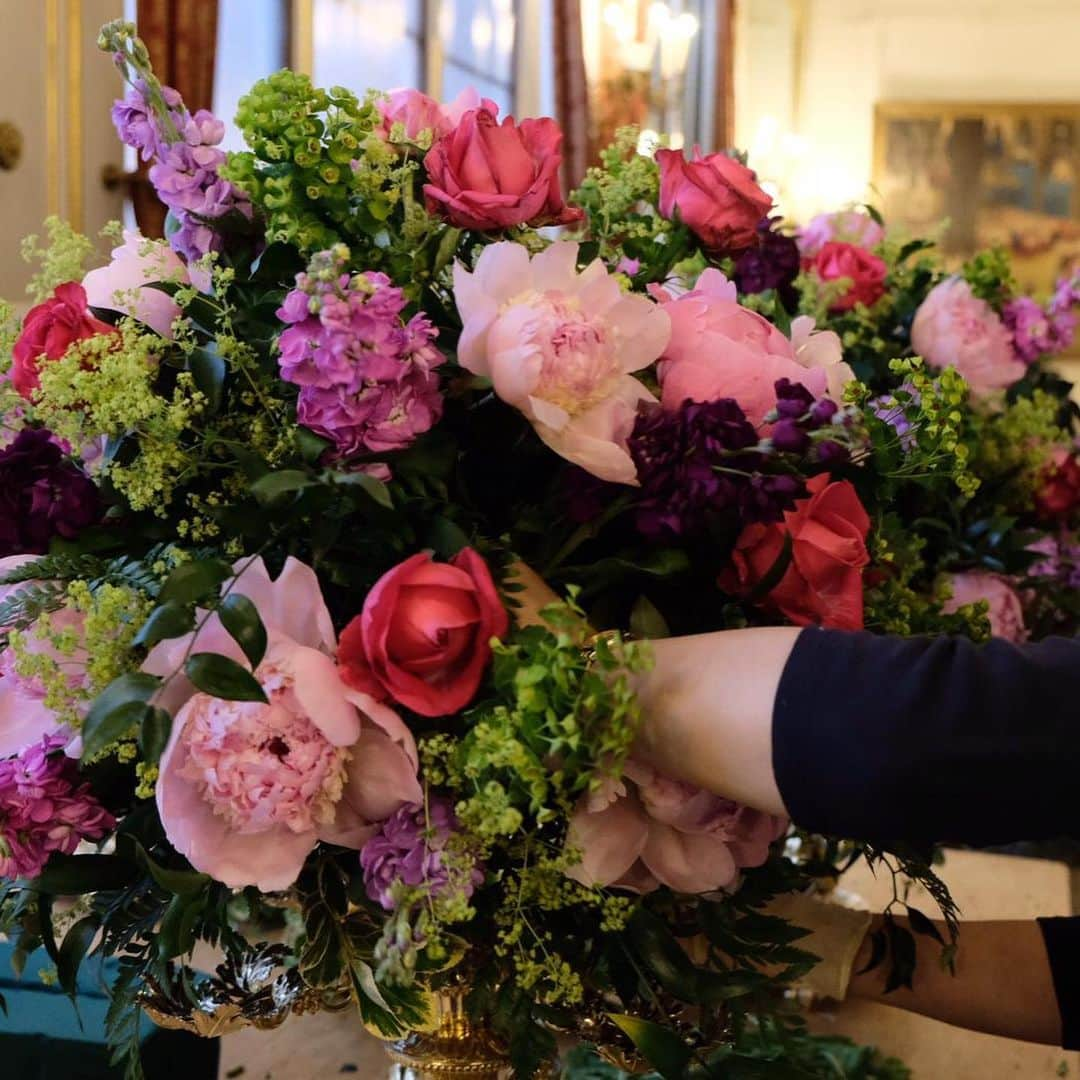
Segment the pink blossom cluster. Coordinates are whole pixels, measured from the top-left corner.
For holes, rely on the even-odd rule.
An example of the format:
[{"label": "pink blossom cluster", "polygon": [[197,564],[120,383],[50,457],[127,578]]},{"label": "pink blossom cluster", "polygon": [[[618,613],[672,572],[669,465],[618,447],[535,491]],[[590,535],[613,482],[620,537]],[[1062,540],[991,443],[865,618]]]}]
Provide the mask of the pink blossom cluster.
[{"label": "pink blossom cluster", "polygon": [[99,840],[115,825],[115,819],[91,796],[89,785],[79,783],[77,764],[64,755],[65,737],[45,736],[41,741],[30,744],[16,756],[0,761],[0,878],[37,877],[55,851],[71,855],[82,840]]},{"label": "pink blossom cluster", "polygon": [[337,250],[316,255],[307,273],[300,273],[276,315],[290,326],[281,334],[279,363],[282,378],[300,387],[297,409],[299,422],[334,443],[334,457],[346,457],[365,452],[381,453],[404,448],[437,422],[443,409],[436,370],[445,358],[433,344],[438,332],[424,313],[405,321],[401,316],[407,299],[384,273],[368,272],[350,276],[342,271],[347,255]]}]

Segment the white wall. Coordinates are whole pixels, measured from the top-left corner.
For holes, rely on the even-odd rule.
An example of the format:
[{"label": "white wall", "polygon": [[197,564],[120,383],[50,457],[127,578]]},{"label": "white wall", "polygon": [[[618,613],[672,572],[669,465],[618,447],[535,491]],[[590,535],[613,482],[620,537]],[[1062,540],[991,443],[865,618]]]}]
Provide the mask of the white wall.
[{"label": "white wall", "polygon": [[[888,100],[936,101],[1080,101],[1080,0],[741,0],[736,35],[736,129],[738,145],[754,151],[756,142],[771,171],[799,176],[790,211],[803,214],[865,196],[872,170],[874,102]],[[770,129],[799,136],[798,140],[761,139]]]}]

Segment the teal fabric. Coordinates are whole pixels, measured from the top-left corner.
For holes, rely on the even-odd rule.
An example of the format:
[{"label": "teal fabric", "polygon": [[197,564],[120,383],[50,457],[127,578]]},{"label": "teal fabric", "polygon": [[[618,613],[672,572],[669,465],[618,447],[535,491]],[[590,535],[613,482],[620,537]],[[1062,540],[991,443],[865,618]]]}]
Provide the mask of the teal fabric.
[{"label": "teal fabric", "polygon": [[[102,984],[109,981],[111,965],[89,960],[80,971],[76,1009],[59,988],[42,985],[36,973],[53,965],[43,949],[28,957],[23,979],[16,978],[11,967],[12,946],[0,942],[0,991],[7,1003],[7,1016],[0,1015],[0,1077],[22,1080],[121,1080],[122,1071],[108,1065],[108,1051],[105,1045],[104,1024],[108,1001]],[[217,1080],[219,1048],[216,1040],[205,1040],[185,1033],[158,1029],[148,1020],[144,1023],[143,1060],[148,1080]]]}]

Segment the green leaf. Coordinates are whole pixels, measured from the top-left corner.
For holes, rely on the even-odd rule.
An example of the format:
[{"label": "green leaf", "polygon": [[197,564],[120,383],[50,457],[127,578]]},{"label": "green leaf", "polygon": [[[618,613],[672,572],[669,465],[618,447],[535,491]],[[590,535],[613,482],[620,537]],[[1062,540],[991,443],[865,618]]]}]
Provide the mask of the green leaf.
[{"label": "green leaf", "polygon": [[162,640],[180,637],[188,633],[194,628],[195,622],[194,614],[190,607],[181,604],[173,599],[158,606],[151,612],[134,639],[133,644],[149,649]]},{"label": "green leaf", "polygon": [[218,608],[218,613],[225,628],[243,651],[253,669],[257,668],[265,653],[267,646],[267,635],[265,627],[254,604],[246,596],[234,592],[227,595]]},{"label": "green leaf", "polygon": [[272,503],[284,495],[296,492],[315,485],[317,481],[309,473],[299,470],[281,470],[274,472],[269,472],[251,484],[250,491],[257,501],[264,504]]},{"label": "green leaf", "polygon": [[637,639],[662,639],[670,636],[670,629],[666,620],[660,611],[646,595],[640,595],[635,602],[630,615],[629,626],[631,634]]},{"label": "green leaf", "polygon": [[438,275],[450,262],[456,254],[463,232],[460,228],[448,227],[441,237],[433,267],[433,274]]},{"label": "green leaf", "polygon": [[50,859],[42,873],[28,884],[32,890],[54,896],[75,895],[100,891],[111,891],[125,887],[138,877],[138,867],[131,860],[115,855],[92,854],[82,855],[67,855],[57,852]]},{"label": "green leaf", "polygon": [[57,970],[59,985],[73,1000],[76,995],[77,989],[77,979],[79,968],[91,945],[100,926],[100,917],[94,913],[75,922],[68,931],[59,949],[57,963]]},{"label": "green leaf", "polygon": [[909,922],[912,930],[919,934],[931,937],[944,947],[945,941],[937,927],[928,917],[919,910],[906,904]]},{"label": "green leaf", "polygon": [[235,661],[218,653],[196,653],[189,657],[185,665],[185,674],[199,690],[225,700],[268,702],[261,686],[252,674]]},{"label": "green leaf", "polygon": [[138,859],[158,884],[166,891],[176,896],[190,897],[202,891],[212,880],[209,875],[193,870],[174,870],[163,867],[155,861],[138,842],[135,842],[135,852]]},{"label": "green leaf", "polygon": [[683,1080],[685,1070],[692,1056],[690,1050],[676,1032],[652,1022],[628,1015],[608,1014],[610,1019],[627,1035],[637,1049],[665,1080]]},{"label": "green leaf", "polygon": [[329,474],[330,481],[337,485],[359,487],[377,503],[388,509],[393,509],[393,500],[387,485],[376,477],[358,471],[349,473],[337,472]]},{"label": "green leaf", "polygon": [[82,760],[90,760],[129,731],[131,727],[143,721],[147,708],[146,703],[160,685],[160,679],[156,676],[140,672],[128,672],[113,680],[92,702],[85,718],[82,731],[83,743]]},{"label": "green leaf", "polygon": [[227,369],[225,361],[218,352],[216,344],[212,343],[206,346],[195,348],[188,357],[187,365],[196,387],[207,399],[207,412],[210,416],[219,412],[222,404],[224,383]]},{"label": "green leaf", "polygon": [[200,896],[175,895],[169,905],[162,920],[157,941],[158,954],[161,959],[167,960],[190,953],[195,945],[195,922],[205,909],[205,899]]},{"label": "green leaf", "polygon": [[172,717],[166,710],[154,707],[148,707],[143,717],[139,737],[139,748],[144,760],[151,764],[157,764],[168,742],[172,726]]},{"label": "green leaf", "polygon": [[181,564],[171,572],[162,589],[159,598],[161,602],[174,601],[180,604],[194,603],[216,593],[222,583],[233,575],[232,566],[220,559],[206,559]]},{"label": "green leaf", "polygon": [[298,426],[296,430],[296,441],[304,461],[310,464],[316,464],[327,449],[332,445],[331,441],[320,436],[306,427]]}]

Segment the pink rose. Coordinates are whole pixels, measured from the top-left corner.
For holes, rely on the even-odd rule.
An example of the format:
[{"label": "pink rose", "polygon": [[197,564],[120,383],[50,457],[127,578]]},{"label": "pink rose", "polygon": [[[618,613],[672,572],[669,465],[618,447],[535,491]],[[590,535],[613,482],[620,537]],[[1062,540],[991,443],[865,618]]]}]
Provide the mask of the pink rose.
[{"label": "pink rose", "polygon": [[454,226],[481,231],[503,229],[516,225],[566,225],[582,220],[583,212],[564,205],[559,176],[563,135],[557,123],[550,118],[526,119],[518,125],[508,116],[500,126],[493,112],[482,108],[466,112],[456,127],[437,141],[423,159],[428,178],[424,188],[428,212],[443,214]]},{"label": "pink rose", "polygon": [[[271,580],[261,559],[238,562],[232,591],[253,601],[267,630],[268,648],[254,674],[270,703],[226,701],[198,691],[182,674],[171,677],[154,702],[174,714],[172,733],[161,759],[156,794],[159,813],[169,841],[199,870],[234,889],[253,885],[262,891],[284,890],[295,881],[308,855],[319,841],[359,849],[375,833],[378,824],[404,805],[422,801],[414,739],[395,711],[343,683],[334,659],[337,642],[314,570],[290,557],[277,580]],[[181,669],[188,651],[220,653],[247,667],[243,654],[214,613],[194,635],[162,642],[152,649],[143,668],[166,678]]]},{"label": "pink rose", "polygon": [[416,554],[382,576],[366,598],[362,612],[347,625],[341,636],[340,661],[346,683],[377,698],[389,697],[424,716],[443,716],[459,711],[472,702],[491,657],[490,641],[508,632],[509,620],[485,561],[473,550],[466,547],[449,563],[435,563],[429,553]]},{"label": "pink rose", "polygon": [[952,595],[942,609],[948,613],[955,613],[961,605],[972,604],[985,599],[989,605],[989,617],[992,635],[1010,642],[1021,643],[1027,639],[1028,633],[1025,625],[1023,607],[1020,597],[1008,579],[995,573],[980,571],[971,571],[952,575],[950,582]]},{"label": "pink rose", "polygon": [[[15,653],[9,646],[0,651],[0,758],[10,757],[45,737],[60,734],[71,740],[75,736],[44,703],[46,691],[40,679],[21,676],[15,669]],[[38,636],[36,624],[32,624],[24,630],[27,652],[35,654],[43,654],[61,665],[73,690],[84,685],[87,653],[80,645],[70,656],[60,653],[45,636]],[[81,636],[83,615],[66,607],[49,615],[50,630],[57,632],[74,630]],[[0,559],[0,576],[34,559],[33,555],[15,555]],[[0,584],[0,604],[21,590],[41,583],[28,582],[12,584]],[[72,748],[68,751],[77,755],[78,749]]]},{"label": "pink rose", "polygon": [[963,376],[974,396],[982,396],[1007,387],[1024,376],[1027,366],[1015,355],[1010,332],[987,302],[974,296],[969,284],[961,277],[952,277],[935,286],[917,310],[911,329],[912,348],[935,368],[953,367]]},{"label": "pink rose", "polygon": [[793,341],[787,338],[765,318],[735,302],[736,288],[718,270],[710,269],[702,273],[694,290],[661,305],[671,320],[671,336],[658,368],[664,408],[677,409],[686,399],[704,403],[726,397],[735,398],[753,424],[760,425],[776,404],[775,383],[783,377],[802,384],[816,397],[841,394],[844,383],[854,376],[846,364],[842,364],[839,338],[831,332],[813,334],[813,320],[801,318],[792,323]]},{"label": "pink rose", "polygon": [[641,893],[653,891],[663,885],[681,893],[702,894],[733,886],[740,868],[759,866],[766,861],[771,843],[786,832],[787,822],[664,776],[645,763],[632,760],[626,763],[623,781],[611,782],[583,799],[570,820],[568,843],[583,854],[580,862],[568,875],[587,886],[622,888]]},{"label": "pink rose", "polygon": [[660,171],[660,190],[659,209],[663,217],[673,220],[677,210],[679,220],[698,236],[708,249],[734,253],[750,246],[755,242],[757,226],[772,206],[772,199],[757,185],[755,172],[721,152],[703,156],[699,148],[695,148],[693,161],[687,162],[682,151],[660,149],[655,155]]},{"label": "pink rose", "polygon": [[798,231],[797,238],[800,252],[804,258],[813,259],[825,244],[836,241],[852,244],[867,250],[875,249],[884,239],[884,228],[867,213],[856,210],[819,214]]},{"label": "pink rose", "polygon": [[189,284],[189,279],[185,265],[165,242],[145,239],[135,232],[124,230],[124,245],[113,249],[109,265],[90,271],[82,282],[89,304],[94,307],[121,312],[140,321],[165,338],[172,339],[172,322],[180,315],[181,309],[168,294],[150,285],[156,282],[174,282]]},{"label": "pink rose", "polygon": [[434,142],[453,130],[467,111],[485,109],[495,116],[498,112],[498,107],[491,99],[481,98],[474,88],[466,87],[451,104],[442,104],[418,90],[406,88],[391,90],[376,103],[384,121],[377,130],[385,138],[389,138],[393,124],[402,123],[406,138],[413,142],[424,130],[430,130]]},{"label": "pink rose", "polygon": [[837,629],[856,630],[863,629],[863,569],[870,563],[866,544],[871,522],[850,481],[831,482],[825,473],[808,481],[809,498],[798,500],[795,509],[785,513],[783,523],[750,525],[741,533],[732,556],[732,566],[721,575],[720,586],[734,595],[751,591],[766,578],[781,556],[787,533],[791,538],[791,560],[781,580],[767,595],[763,605],[779,612],[796,625],[818,625]]},{"label": "pink rose", "polygon": [[61,359],[72,345],[78,341],[104,334],[116,334],[115,328],[94,317],[89,310],[86,294],[81,284],[71,282],[56,286],[52,297],[31,309],[24,319],[21,333],[14,345],[12,353],[11,381],[17,392],[28,400],[39,387],[38,371],[42,360],[53,361]]},{"label": "pink rose", "polygon": [[849,310],[860,304],[870,307],[885,293],[885,281],[888,271],[885,262],[879,257],[855,245],[831,240],[824,245],[813,259],[808,262],[809,267],[824,283],[845,279],[851,282],[846,292],[830,306],[830,311],[837,312]]},{"label": "pink rose", "polygon": [[495,394],[524,413],[542,439],[552,450],[603,480],[635,485],[637,472],[626,446],[639,402],[655,399],[631,374],[654,362],[669,340],[669,316],[647,297],[624,292],[599,259],[577,273],[578,244],[558,242],[531,258],[523,245],[502,241],[484,248],[471,274],[458,263],[454,271],[455,300],[464,325],[458,346],[458,361],[467,371],[492,378]]}]

